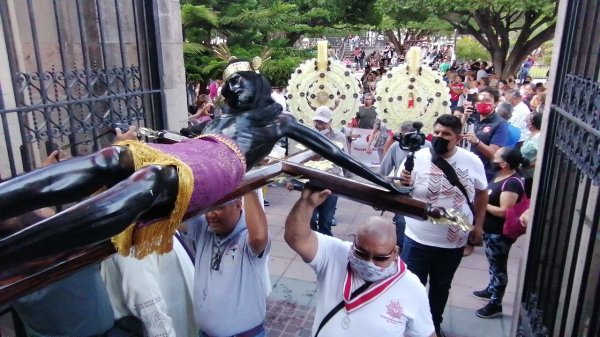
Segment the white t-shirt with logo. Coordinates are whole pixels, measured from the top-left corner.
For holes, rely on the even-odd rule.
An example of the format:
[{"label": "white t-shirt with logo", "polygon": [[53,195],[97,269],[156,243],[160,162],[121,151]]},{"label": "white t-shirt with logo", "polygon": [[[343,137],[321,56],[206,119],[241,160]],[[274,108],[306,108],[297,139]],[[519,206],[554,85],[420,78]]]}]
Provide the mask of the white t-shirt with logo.
[{"label": "white t-shirt with logo", "polygon": [[[463,194],[458,187],[453,186],[448,180],[443,171],[432,163],[432,155],[429,149],[425,148],[415,153],[415,165],[411,176],[414,189],[411,195],[415,198],[448,209],[457,209],[466,214],[472,224],[474,217]],[[406,224],[405,235],[417,242],[425,245],[446,248],[461,248],[467,243],[469,233],[462,230],[457,226],[435,225],[428,220],[423,221],[406,217]],[[457,152],[451,157],[445,159],[454,169],[461,183],[467,192],[470,200],[474,202],[475,190],[485,190],[487,186],[487,181],[483,164],[476,155],[456,146]],[[404,161],[395,175],[400,175],[401,170],[404,169]]]},{"label": "white t-shirt with logo", "polygon": [[[338,311],[326,324],[319,333],[320,337],[336,336],[355,337],[375,336],[380,337],[414,336],[425,337],[431,336],[434,331],[426,290],[417,277],[406,268],[404,262],[399,261],[401,273],[391,285],[376,296],[371,298],[375,293],[369,293],[370,288],[360,295],[369,300],[362,306],[348,312],[345,307]],[[351,247],[351,243],[317,233],[318,247],[316,257],[308,264],[316,271],[318,284],[318,302],[311,336],[315,335],[322,320],[343,298],[343,291],[348,265],[348,257]],[[364,284],[363,280],[355,275],[352,279],[352,292]],[[378,282],[370,287],[377,286]]]}]

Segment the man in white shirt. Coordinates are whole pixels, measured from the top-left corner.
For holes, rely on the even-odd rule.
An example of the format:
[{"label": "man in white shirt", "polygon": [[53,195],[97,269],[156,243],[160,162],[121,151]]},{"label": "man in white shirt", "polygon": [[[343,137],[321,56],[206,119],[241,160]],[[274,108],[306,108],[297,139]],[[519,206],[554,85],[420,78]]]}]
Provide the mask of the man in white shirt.
[{"label": "man in white shirt", "polygon": [[[435,121],[432,142],[432,152],[427,147],[415,153],[413,172],[409,172],[404,169],[404,162],[401,166],[402,171],[397,173],[403,185],[415,187],[411,196],[439,206],[456,209],[464,213],[474,225],[475,229],[469,233],[463,231],[457,226],[445,226],[435,225],[428,220],[422,221],[406,217],[405,241],[401,256],[406,263],[409,270],[416,274],[425,286],[429,278],[429,302],[437,336],[445,336],[441,329],[442,315],[448,298],[452,280],[462,258],[465,244],[469,241],[474,244],[481,241],[483,224],[488,200],[486,175],[481,160],[474,154],[456,145],[461,138],[462,124],[459,118],[451,115],[442,115]],[[458,186],[453,186],[444,171],[432,162],[434,155],[445,161],[451,166],[467,194],[466,197]],[[470,201],[472,202],[475,215],[471,209]]]},{"label": "man in white shirt", "polygon": [[481,80],[485,77],[489,77],[489,75],[487,71],[488,64],[487,62],[483,62],[481,65],[481,68],[477,71],[476,76],[476,80]]},{"label": "man in white shirt", "polygon": [[425,288],[406,266],[399,256],[394,226],[389,220],[379,217],[372,217],[359,227],[354,242],[347,242],[312,231],[309,226],[310,217],[314,209],[332,193],[328,190],[316,191],[305,188],[286,220],[284,240],[317,272],[318,291],[319,295],[312,333],[314,337],[338,336],[353,337],[375,336],[380,337],[414,336],[431,337],[435,336]]},{"label": "man in white shirt", "polygon": [[197,335],[198,329],[194,321],[192,299],[194,271],[193,261],[176,234],[173,240],[173,250],[165,254],[150,254],[142,259],[116,254],[102,262],[102,276],[108,292],[116,319],[128,316],[136,316],[143,324],[146,337],[172,337]]},{"label": "man in white shirt", "polygon": [[521,142],[528,138],[530,133],[529,129],[527,126],[527,121],[531,113],[531,111],[527,105],[523,101],[523,97],[518,89],[512,89],[505,92],[505,98],[507,102],[510,102],[513,108],[512,118],[507,122],[510,124],[520,129],[521,130],[521,134],[519,142]]}]

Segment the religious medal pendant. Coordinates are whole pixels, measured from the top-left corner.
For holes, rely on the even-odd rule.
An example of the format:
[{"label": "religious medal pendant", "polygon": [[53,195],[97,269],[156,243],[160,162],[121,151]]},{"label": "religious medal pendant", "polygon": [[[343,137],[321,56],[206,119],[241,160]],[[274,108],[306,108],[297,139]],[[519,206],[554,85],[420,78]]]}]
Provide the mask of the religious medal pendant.
[{"label": "religious medal pendant", "polygon": [[351,321],[348,315],[346,315],[342,320],[342,324],[341,322],[342,327],[344,330],[349,329]]}]

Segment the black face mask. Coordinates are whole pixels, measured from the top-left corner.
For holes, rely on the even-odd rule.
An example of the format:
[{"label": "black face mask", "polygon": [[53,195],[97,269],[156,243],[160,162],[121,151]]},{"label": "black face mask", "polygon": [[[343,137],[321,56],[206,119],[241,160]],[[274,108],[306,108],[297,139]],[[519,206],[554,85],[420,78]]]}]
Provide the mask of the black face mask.
[{"label": "black face mask", "polygon": [[439,155],[443,155],[449,152],[449,147],[448,149],[449,142],[448,140],[441,137],[435,136],[433,137],[432,138],[432,146],[435,153]]}]

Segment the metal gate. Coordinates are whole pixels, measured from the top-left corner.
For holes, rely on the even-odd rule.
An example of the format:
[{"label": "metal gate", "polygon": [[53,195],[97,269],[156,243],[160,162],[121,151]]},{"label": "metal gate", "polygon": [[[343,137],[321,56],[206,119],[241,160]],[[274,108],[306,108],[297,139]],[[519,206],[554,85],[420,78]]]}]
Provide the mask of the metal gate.
[{"label": "metal gate", "polygon": [[548,122],[532,229],[523,285],[522,307],[518,332],[520,336],[600,336],[600,234],[598,230],[600,211],[599,187],[600,181],[600,87],[599,81],[600,61],[600,39],[597,33],[600,29],[600,3],[596,0],[569,0],[566,6],[564,25],[559,58],[552,103],[547,120]]},{"label": "metal gate", "polygon": [[125,0],[0,0],[0,11],[10,73],[10,83],[0,83],[0,98],[2,87],[12,86],[15,101],[11,104],[5,99],[0,101],[1,130],[4,135],[4,144],[0,143],[9,160],[10,175],[15,176],[21,169],[28,171],[35,167],[36,158],[58,148],[68,150],[74,156],[97,150],[109,141],[104,135],[117,123],[163,128],[159,113],[161,104],[157,60],[158,55],[154,21],[153,1]]}]

